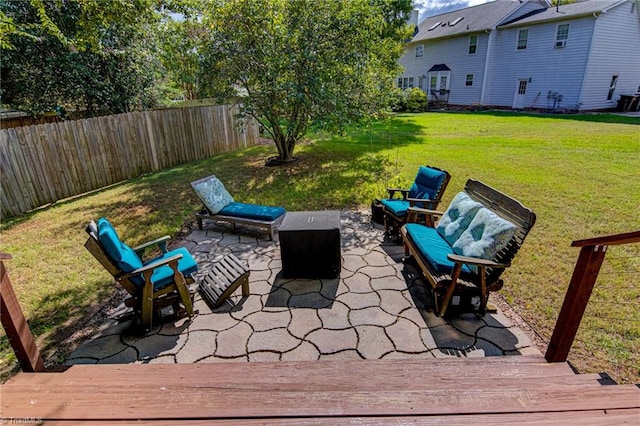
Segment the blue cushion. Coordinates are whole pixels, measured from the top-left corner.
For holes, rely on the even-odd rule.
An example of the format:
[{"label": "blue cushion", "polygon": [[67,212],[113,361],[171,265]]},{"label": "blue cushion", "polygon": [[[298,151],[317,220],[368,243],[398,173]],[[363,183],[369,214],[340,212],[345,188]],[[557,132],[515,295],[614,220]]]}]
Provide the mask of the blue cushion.
[{"label": "blue cushion", "polygon": [[408,198],[434,199],[442,185],[446,175],[443,171],[436,170],[428,167],[421,166],[413,183],[409,190]]},{"label": "blue cushion", "polygon": [[286,213],[286,211],[283,207],[269,206],[233,202],[220,210],[217,214],[235,217],[242,218],[266,221],[271,221],[276,219]]},{"label": "blue cushion", "polygon": [[120,270],[124,272],[130,272],[143,266],[143,264],[141,260],[134,250],[121,241],[116,231],[107,219],[101,217],[98,221],[98,238],[100,242],[110,258],[116,263]]},{"label": "blue cushion", "polygon": [[407,211],[410,205],[408,201],[403,200],[399,199],[382,199],[381,202],[386,210],[398,217],[403,217],[407,215]]},{"label": "blue cushion", "polygon": [[[179,248],[168,252],[158,257],[144,263],[145,266],[155,262],[172,256],[178,254],[182,254],[183,257],[178,261],[178,269],[183,275],[187,276],[196,272],[197,272],[198,268],[196,261],[186,248]],[[173,283],[173,269],[166,265],[154,270],[151,279],[154,287],[154,291],[161,289]],[[142,275],[132,278],[132,280],[136,285],[140,286],[144,285],[144,279]]]},{"label": "blue cushion", "polygon": [[[447,259],[447,255],[455,253],[449,245],[434,228],[428,227],[423,225],[412,223],[406,225],[407,234],[408,233],[416,247],[425,258],[438,272],[445,273],[451,273],[455,263]],[[462,265],[462,272],[470,273],[471,269],[466,265]]]},{"label": "blue cushion", "polygon": [[116,262],[119,262],[121,258],[121,241],[117,233],[108,220],[104,218],[100,218],[98,221],[98,239],[101,244],[111,259]]},{"label": "blue cushion", "polygon": [[120,251],[121,255],[120,261],[118,263],[119,268],[124,272],[131,272],[142,267],[143,264],[140,258],[135,252],[135,251],[125,244],[121,243]]}]

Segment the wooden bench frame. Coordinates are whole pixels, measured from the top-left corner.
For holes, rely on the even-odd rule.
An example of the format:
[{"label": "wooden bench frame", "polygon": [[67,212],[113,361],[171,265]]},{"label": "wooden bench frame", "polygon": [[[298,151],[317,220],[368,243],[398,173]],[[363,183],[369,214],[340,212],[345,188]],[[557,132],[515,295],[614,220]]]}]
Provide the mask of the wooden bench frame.
[{"label": "wooden bench frame", "polygon": [[222,215],[214,214],[210,213],[204,206],[200,212],[196,213],[196,217],[199,229],[203,230],[203,219],[209,219],[217,222],[221,222],[230,224],[234,234],[236,231],[236,225],[240,225],[251,226],[266,230],[269,235],[269,239],[273,241],[278,228],[284,218],[285,214],[272,221],[266,221]]},{"label": "wooden bench frame", "polygon": [[[527,235],[537,219],[535,213],[513,198],[479,181],[469,179],[465,186],[464,191],[468,196],[516,226],[516,232],[505,248],[497,253],[493,260],[487,260],[451,254],[447,256],[455,265],[451,273],[441,273],[434,268],[417,247],[405,227],[400,230],[404,243],[406,257],[412,255],[433,289],[436,313],[440,315],[445,314],[454,294],[467,295],[478,295],[480,299],[480,314],[485,314],[489,293],[501,289],[503,285],[503,281],[500,277],[505,268],[509,267]],[[435,223],[444,212],[426,209],[410,208],[408,215],[408,222],[414,222],[418,214],[431,216],[431,223]],[[464,264],[475,265],[478,269],[478,274],[462,274],[461,269]]]}]

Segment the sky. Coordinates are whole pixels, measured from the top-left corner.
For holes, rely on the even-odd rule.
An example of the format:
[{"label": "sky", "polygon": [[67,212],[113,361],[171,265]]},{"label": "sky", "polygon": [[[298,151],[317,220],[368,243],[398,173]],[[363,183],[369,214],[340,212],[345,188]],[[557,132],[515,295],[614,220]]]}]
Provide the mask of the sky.
[{"label": "sky", "polygon": [[426,17],[464,8],[488,2],[490,0],[414,0],[414,8],[419,10],[419,23]]}]

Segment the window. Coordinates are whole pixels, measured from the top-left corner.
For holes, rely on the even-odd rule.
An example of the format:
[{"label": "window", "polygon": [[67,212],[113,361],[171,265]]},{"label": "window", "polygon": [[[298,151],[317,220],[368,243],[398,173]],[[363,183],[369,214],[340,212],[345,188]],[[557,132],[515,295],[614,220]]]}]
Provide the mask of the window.
[{"label": "window", "polygon": [[525,95],[526,93],[527,85],[528,81],[526,80],[519,80],[518,93],[520,95]]},{"label": "window", "polygon": [[404,90],[405,89],[414,87],[414,77],[399,77],[397,83],[397,87],[402,89]]},{"label": "window", "polygon": [[607,100],[608,101],[612,100],[614,95],[618,77],[617,75],[613,75],[611,79],[611,80],[608,93]]},{"label": "window", "polygon": [[469,38],[469,44],[468,53],[471,54],[475,54],[477,50],[477,46],[478,36],[476,35],[471,35]]},{"label": "window", "polygon": [[466,77],[465,86],[473,86],[474,75],[472,74],[467,74]]},{"label": "window", "polygon": [[430,77],[430,92],[433,92],[437,90],[437,74],[432,74]]},{"label": "window", "polygon": [[565,47],[569,32],[569,24],[562,24],[557,27],[557,31],[556,36],[554,47],[557,48],[563,48]]},{"label": "window", "polygon": [[437,27],[443,22],[439,21],[438,22],[431,26],[428,30],[429,31],[431,31],[437,28]]},{"label": "window", "polygon": [[524,50],[527,48],[528,30],[529,29],[519,30],[518,35],[517,46],[517,50]]},{"label": "window", "polygon": [[415,57],[423,57],[424,51],[424,45],[422,44],[417,44],[415,50]]},{"label": "window", "polygon": [[463,17],[459,17],[454,20],[455,21],[449,22],[448,26],[449,25],[450,26],[454,26],[462,20],[465,18]]}]

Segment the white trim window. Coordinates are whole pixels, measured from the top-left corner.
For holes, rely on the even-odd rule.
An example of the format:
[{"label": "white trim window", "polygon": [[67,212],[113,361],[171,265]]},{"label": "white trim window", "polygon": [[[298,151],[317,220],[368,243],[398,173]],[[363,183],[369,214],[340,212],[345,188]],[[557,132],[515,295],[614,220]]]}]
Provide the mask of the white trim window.
[{"label": "white trim window", "polygon": [[569,33],[569,29],[570,25],[568,24],[560,24],[557,28],[556,36],[554,46],[554,48],[564,48],[566,45]]},{"label": "white trim window", "polygon": [[478,35],[472,35],[468,37],[470,38],[469,39],[468,54],[476,54],[477,50]]},{"label": "white trim window", "polygon": [[613,75],[611,79],[609,88],[608,92],[607,101],[609,101],[613,100],[618,79],[618,75]]},{"label": "white trim window", "polygon": [[474,76],[474,74],[466,74],[465,86],[468,87],[469,87],[473,86]]},{"label": "white trim window", "polygon": [[413,88],[414,86],[414,77],[399,77],[397,81],[397,87],[404,90],[408,88]]},{"label": "white trim window", "polygon": [[523,29],[518,31],[517,42],[516,49],[519,50],[524,50],[527,48],[528,34],[528,29]]},{"label": "white trim window", "polygon": [[418,44],[415,48],[415,56],[416,58],[425,56],[424,55],[424,45],[422,44]]}]

